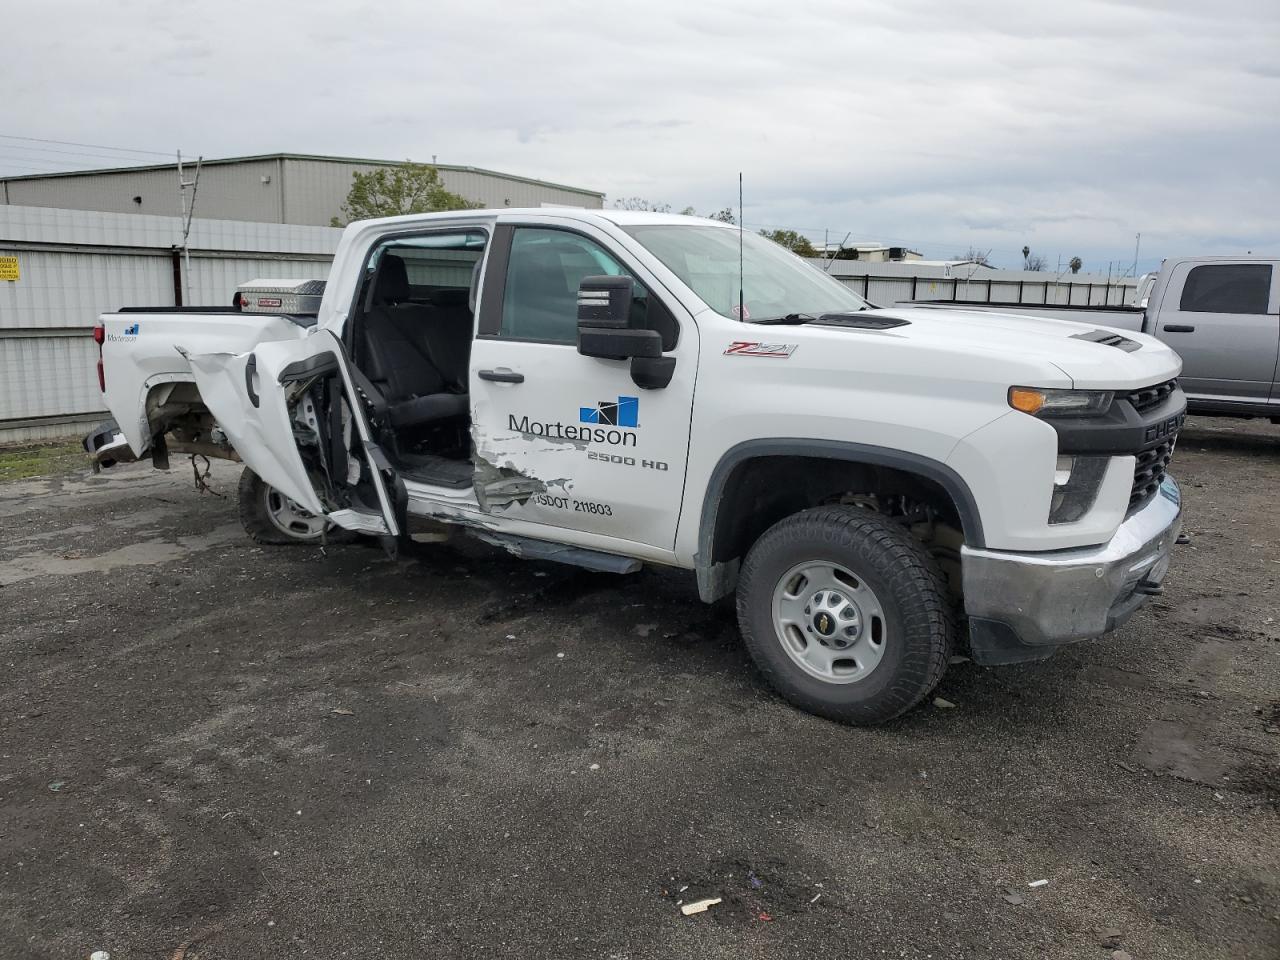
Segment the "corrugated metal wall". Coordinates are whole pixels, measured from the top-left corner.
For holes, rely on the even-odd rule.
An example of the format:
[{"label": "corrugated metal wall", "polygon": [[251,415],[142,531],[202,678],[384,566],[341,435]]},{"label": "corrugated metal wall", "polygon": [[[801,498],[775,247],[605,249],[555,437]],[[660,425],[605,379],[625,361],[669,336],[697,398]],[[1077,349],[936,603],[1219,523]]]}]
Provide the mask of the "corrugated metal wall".
[{"label": "corrugated metal wall", "polygon": [[[196,211],[207,218],[326,226],[337,216],[351,186],[353,172],[367,172],[379,166],[313,158],[282,157],[205,165],[201,170],[196,201]],[[177,214],[179,202],[175,166],[163,169],[55,176],[6,180],[0,192],[0,206],[7,193],[8,204],[171,217]],[[447,189],[489,207],[536,207],[549,204],[602,208],[603,196],[588,191],[465,167],[439,166],[442,181]],[[185,175],[194,176],[194,167]]]},{"label": "corrugated metal wall", "polygon": [[[96,380],[97,348],[90,335],[99,314],[127,305],[171,306],[175,303],[172,246],[181,239],[178,218],[0,205],[0,254],[19,257],[21,280],[0,283],[0,443],[75,434],[105,416]],[[260,277],[325,278],[341,230],[244,222],[198,220],[193,222],[190,291],[195,302],[228,305],[237,284]]]},{"label": "corrugated metal wall", "polygon": [[[20,206],[43,206],[67,209],[151,215],[167,217],[178,215],[179,203],[176,166],[167,169],[8,180],[7,185],[8,203]],[[254,161],[234,164],[205,166],[201,170],[197,193],[197,210],[207,216],[222,219],[282,222],[278,179],[278,163],[274,161]],[[190,180],[194,174],[194,165],[183,173]],[[134,203],[134,197],[141,197],[141,203]]]}]

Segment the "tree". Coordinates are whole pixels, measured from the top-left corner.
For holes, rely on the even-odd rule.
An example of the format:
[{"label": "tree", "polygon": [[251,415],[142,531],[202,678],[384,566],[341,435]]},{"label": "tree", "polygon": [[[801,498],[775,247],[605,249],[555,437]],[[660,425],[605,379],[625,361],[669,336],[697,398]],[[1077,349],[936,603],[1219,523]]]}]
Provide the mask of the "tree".
[{"label": "tree", "polygon": [[715,220],[729,224],[736,224],[736,220],[730,207],[726,207],[719,211],[709,215],[709,219]]},{"label": "tree", "polygon": [[646,199],[639,197],[632,197],[613,201],[613,208],[631,211],[646,211],[666,213],[671,211],[670,203],[652,203]]},{"label": "tree", "polygon": [[1024,269],[1030,271],[1041,272],[1046,270],[1048,265],[1046,258],[1038,254],[1034,254],[1029,246],[1024,245],[1022,249],[1022,254],[1024,258]]},{"label": "tree", "polygon": [[990,267],[991,265],[989,261],[990,251],[982,251],[971,245],[966,252],[953,255],[952,259],[958,261],[975,263],[984,266]]},{"label": "tree", "polygon": [[688,216],[697,216],[696,210],[692,206],[688,206],[680,211],[681,215]]},{"label": "tree", "polygon": [[807,238],[793,230],[776,229],[771,231],[761,230],[760,235],[782,246],[803,257],[817,257],[818,253]]},{"label": "tree", "polygon": [[1083,266],[1080,256],[1073,256],[1069,262],[1070,269],[1073,274],[1077,274]]},{"label": "tree", "polygon": [[417,213],[476,208],[482,205],[445,189],[436,166],[407,162],[390,167],[381,167],[365,173],[354,171],[350,190],[340,210],[342,216],[332,218],[331,226],[341,226],[357,220]]}]

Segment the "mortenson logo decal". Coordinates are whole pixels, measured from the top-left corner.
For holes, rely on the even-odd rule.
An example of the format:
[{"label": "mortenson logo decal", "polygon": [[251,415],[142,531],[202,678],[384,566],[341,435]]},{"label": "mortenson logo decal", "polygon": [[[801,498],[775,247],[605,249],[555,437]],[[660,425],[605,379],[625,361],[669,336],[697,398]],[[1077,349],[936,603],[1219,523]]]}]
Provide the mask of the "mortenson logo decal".
[{"label": "mortenson logo decal", "polygon": [[592,407],[579,407],[579,424],[531,420],[527,415],[519,417],[509,413],[509,429],[530,436],[544,436],[549,438],[581,441],[626,447],[637,447],[637,437],[639,401],[637,397],[620,396],[614,401],[602,401]]},{"label": "mortenson logo decal", "polygon": [[140,324],[136,322],[127,327],[119,334],[109,333],[106,338],[110,342],[130,342],[136,340],[139,335],[140,329]]},{"label": "mortenson logo decal", "polygon": [[603,424],[638,429],[638,397],[619,396],[616,401],[601,401],[594,407],[580,407],[580,423]]}]

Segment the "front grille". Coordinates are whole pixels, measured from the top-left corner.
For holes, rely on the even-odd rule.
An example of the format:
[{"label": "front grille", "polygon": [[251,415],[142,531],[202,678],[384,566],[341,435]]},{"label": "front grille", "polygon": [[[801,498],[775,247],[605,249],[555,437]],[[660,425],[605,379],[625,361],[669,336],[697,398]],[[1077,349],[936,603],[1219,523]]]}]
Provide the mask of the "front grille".
[{"label": "front grille", "polygon": [[1129,503],[1131,509],[1142,504],[1155,494],[1161,484],[1173,455],[1177,434],[1170,436],[1157,446],[1140,452],[1136,455],[1135,473]]},{"label": "front grille", "polygon": [[1177,382],[1176,379],[1130,392],[1125,397],[1138,413],[1143,413],[1156,407],[1167,399],[1177,387]]}]

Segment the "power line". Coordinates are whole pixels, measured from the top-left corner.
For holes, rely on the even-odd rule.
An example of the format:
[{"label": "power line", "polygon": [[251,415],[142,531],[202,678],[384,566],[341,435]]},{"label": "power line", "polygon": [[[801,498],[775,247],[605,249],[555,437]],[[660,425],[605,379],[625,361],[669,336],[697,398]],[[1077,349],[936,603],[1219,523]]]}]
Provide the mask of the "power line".
[{"label": "power line", "polygon": [[[84,169],[84,165],[78,161],[37,156],[30,156],[0,153],[0,157],[18,161],[25,165],[50,165],[69,166]],[[0,143],[0,148],[8,146]]]},{"label": "power line", "polygon": [[63,171],[51,171],[47,168],[43,168],[18,164],[14,164],[8,161],[4,161],[0,166],[7,171],[25,171],[25,173],[19,173],[15,174],[7,173],[0,173],[0,179],[4,179],[9,176],[24,176],[28,174],[45,174],[60,173]]},{"label": "power line", "polygon": [[0,134],[0,139],[25,141],[30,142],[82,147],[111,151],[119,153],[168,157],[172,155],[168,152],[153,151],[141,149],[125,148],[96,144],[30,137],[15,135]]},{"label": "power line", "polygon": [[63,150],[47,147],[26,146],[15,143],[0,144],[6,149],[24,151],[38,155],[42,160],[44,154],[56,154],[62,156],[73,156],[112,161],[116,163],[129,162],[141,164],[155,162],[149,160],[145,161],[126,156],[118,156],[107,154]]},{"label": "power line", "polygon": [[76,170],[47,166],[46,161],[25,157],[9,157],[0,153],[0,167],[7,169],[20,169],[36,173],[51,174],[76,173]]}]

